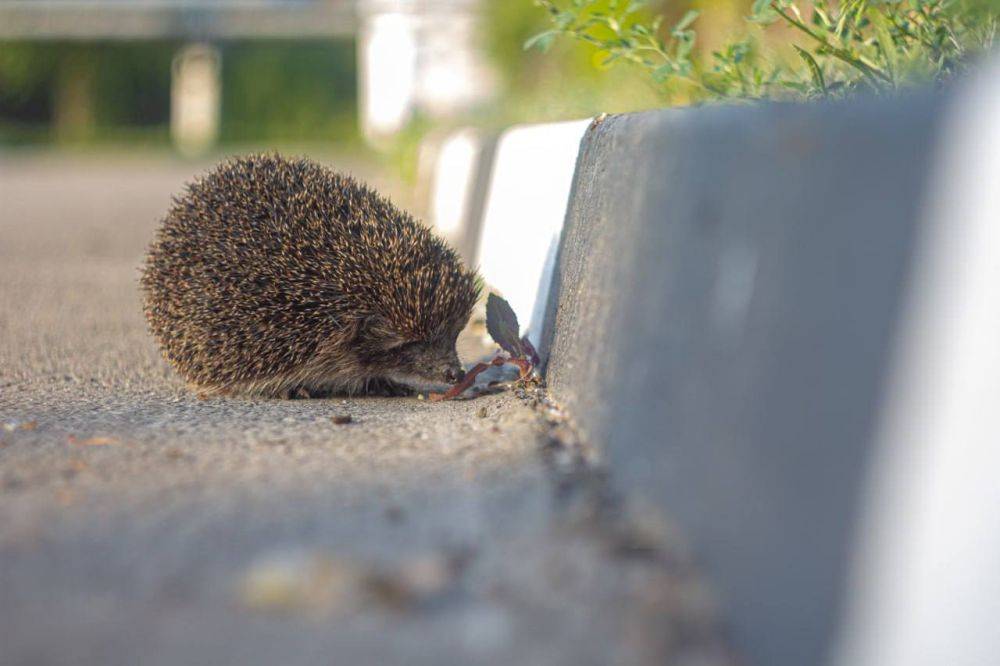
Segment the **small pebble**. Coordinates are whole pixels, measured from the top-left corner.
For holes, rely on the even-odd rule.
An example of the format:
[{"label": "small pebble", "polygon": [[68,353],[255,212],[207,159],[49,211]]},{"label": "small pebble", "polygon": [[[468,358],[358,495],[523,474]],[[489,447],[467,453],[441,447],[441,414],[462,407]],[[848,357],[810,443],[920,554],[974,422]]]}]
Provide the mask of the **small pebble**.
[{"label": "small pebble", "polygon": [[333,558],[322,552],[288,550],[270,553],[258,558],[245,572],[237,590],[238,598],[247,609],[274,613],[303,612],[323,612],[347,609],[357,605],[359,578],[362,574],[353,563]]},{"label": "small pebble", "polygon": [[67,438],[67,442],[72,445],[95,446],[101,446],[116,445],[120,443],[120,441],[114,438],[101,436],[90,437],[82,440],[77,439],[75,435],[69,435]]},{"label": "small pebble", "polygon": [[480,418],[485,418],[488,416],[488,412],[487,408],[485,406],[481,407],[477,410],[477,416]]},{"label": "small pebble", "polygon": [[353,422],[353,417],[349,414],[339,414],[331,417],[332,423],[340,425],[349,424]]}]

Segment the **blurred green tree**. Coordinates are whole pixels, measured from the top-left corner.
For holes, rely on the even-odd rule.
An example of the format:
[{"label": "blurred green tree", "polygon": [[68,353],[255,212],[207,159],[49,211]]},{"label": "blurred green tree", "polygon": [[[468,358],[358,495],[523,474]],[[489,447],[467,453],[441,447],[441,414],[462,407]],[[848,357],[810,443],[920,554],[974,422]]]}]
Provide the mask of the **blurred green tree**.
[{"label": "blurred green tree", "polygon": [[[677,21],[665,14],[650,16],[646,0],[533,0],[547,14],[549,25],[525,42],[525,48],[536,47],[544,52],[561,37],[590,46],[600,67],[627,62],[643,68],[672,101],[735,100],[840,96],[858,90],[883,92],[918,83],[940,84],[963,71],[994,46],[998,23],[997,7],[971,0],[755,0],[741,29],[709,56],[696,48],[699,38],[696,24],[701,12],[691,9]],[[757,26],[775,26],[769,34]]]},{"label": "blurred green tree", "polygon": [[223,95],[222,140],[228,142],[336,140],[348,141],[357,135],[357,96],[355,48],[353,42],[305,42],[266,41],[227,44],[223,49]]},{"label": "blurred green tree", "polygon": [[[0,42],[0,143],[10,145],[58,143],[98,143],[115,142],[165,144],[168,140],[171,64],[180,44],[171,42]],[[356,79],[353,41],[251,41],[222,44],[223,92],[221,140],[232,143],[258,143],[274,141],[347,141],[356,136]]]}]

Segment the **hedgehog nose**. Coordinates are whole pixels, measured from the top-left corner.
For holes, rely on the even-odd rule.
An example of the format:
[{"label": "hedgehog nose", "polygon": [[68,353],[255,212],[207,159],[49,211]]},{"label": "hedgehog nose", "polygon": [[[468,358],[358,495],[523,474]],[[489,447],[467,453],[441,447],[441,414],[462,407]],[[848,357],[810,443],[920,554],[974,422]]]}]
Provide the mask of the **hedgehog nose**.
[{"label": "hedgehog nose", "polygon": [[449,368],[445,370],[444,376],[446,381],[453,384],[458,382],[463,379],[465,374],[463,370],[459,368]]}]

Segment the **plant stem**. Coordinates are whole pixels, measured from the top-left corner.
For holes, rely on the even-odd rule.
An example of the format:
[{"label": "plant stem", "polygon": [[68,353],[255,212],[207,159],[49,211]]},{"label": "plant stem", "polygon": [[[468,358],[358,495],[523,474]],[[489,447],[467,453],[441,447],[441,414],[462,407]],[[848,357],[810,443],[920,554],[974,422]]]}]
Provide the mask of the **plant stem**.
[{"label": "plant stem", "polygon": [[820,43],[822,47],[835,57],[857,69],[877,82],[880,79],[891,85],[893,81],[884,72],[853,56],[847,51],[830,43],[824,36],[817,34],[803,23],[780,8],[776,3],[772,3],[771,8],[787,22]]}]

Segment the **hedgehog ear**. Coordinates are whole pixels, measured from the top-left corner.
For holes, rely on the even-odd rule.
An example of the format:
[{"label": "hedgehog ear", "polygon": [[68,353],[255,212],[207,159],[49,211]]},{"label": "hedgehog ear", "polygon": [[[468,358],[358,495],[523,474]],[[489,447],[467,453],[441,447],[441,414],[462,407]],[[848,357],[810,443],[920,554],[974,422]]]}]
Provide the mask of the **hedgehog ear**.
[{"label": "hedgehog ear", "polygon": [[380,316],[372,314],[365,317],[359,321],[356,337],[362,337],[370,341],[378,341],[378,346],[387,350],[402,346],[410,341],[397,333],[388,323],[385,319]]},{"label": "hedgehog ear", "polygon": [[382,329],[386,328],[384,319],[378,315],[369,313],[358,318],[358,328],[362,331],[375,333]]}]

